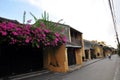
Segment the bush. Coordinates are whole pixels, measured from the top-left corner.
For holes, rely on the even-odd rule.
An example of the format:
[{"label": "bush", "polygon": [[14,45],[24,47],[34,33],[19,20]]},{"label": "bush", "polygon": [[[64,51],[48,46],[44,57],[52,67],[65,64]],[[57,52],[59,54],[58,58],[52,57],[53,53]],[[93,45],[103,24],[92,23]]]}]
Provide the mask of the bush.
[{"label": "bush", "polygon": [[40,48],[41,47],[57,47],[65,43],[66,42],[66,38],[65,35],[61,34],[62,31],[60,30],[64,30],[60,27],[58,27],[57,23],[52,23],[54,22],[48,21],[44,16],[44,18],[40,20],[36,20],[36,23],[32,25],[28,24],[30,23],[30,19],[27,24],[21,24],[15,23],[8,21],[4,21],[0,22],[0,45],[6,44],[9,45],[9,44],[12,45],[14,44],[20,46],[28,45],[34,47]]},{"label": "bush", "polygon": [[120,57],[120,44],[118,44],[118,48],[117,52]]}]

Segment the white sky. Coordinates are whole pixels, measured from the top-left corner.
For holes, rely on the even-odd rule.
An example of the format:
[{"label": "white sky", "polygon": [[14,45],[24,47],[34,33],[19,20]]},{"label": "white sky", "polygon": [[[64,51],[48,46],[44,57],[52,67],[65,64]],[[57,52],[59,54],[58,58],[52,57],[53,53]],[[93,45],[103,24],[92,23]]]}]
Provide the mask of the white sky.
[{"label": "white sky", "polygon": [[115,32],[114,31],[112,19],[108,3],[108,0],[23,0],[21,1],[29,2],[32,6],[36,6],[38,8],[44,10],[42,11],[47,11],[50,15],[50,16],[54,17],[54,20],[51,20],[56,22],[59,21],[61,19],[63,19],[62,23],[64,23],[71,26],[72,27],[83,33],[83,38],[89,40],[95,40],[102,41],[106,42],[107,45],[111,45],[111,46],[116,48],[116,46],[117,42],[115,42],[116,40]]}]

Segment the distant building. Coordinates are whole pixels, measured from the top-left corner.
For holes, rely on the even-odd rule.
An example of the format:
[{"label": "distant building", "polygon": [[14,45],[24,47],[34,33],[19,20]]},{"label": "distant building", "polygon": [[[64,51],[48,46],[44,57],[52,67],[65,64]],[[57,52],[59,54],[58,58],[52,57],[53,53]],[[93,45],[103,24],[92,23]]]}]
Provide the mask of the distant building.
[{"label": "distant building", "polygon": [[96,58],[95,54],[94,50],[95,51],[93,47],[93,45],[91,41],[87,40],[84,39],[84,44],[85,56],[85,60],[90,60]]}]

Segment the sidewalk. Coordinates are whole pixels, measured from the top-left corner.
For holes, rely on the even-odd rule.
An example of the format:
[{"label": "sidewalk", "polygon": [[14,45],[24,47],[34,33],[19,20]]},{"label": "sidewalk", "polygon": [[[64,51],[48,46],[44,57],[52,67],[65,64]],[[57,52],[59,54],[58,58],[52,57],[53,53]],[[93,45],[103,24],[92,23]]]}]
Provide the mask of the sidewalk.
[{"label": "sidewalk", "polygon": [[98,59],[94,59],[89,61],[83,62],[82,68],[83,67],[84,67],[91,64],[101,60],[104,58],[100,58]]},{"label": "sidewalk", "polygon": [[[35,72],[24,74],[16,76],[10,77],[10,80],[32,80],[34,79],[31,79],[36,77],[37,78],[39,78],[39,80],[43,79],[44,80],[49,80],[50,77],[50,80],[51,80],[51,78],[59,77],[70,72],[72,72],[81,68],[89,65],[98,61],[103,60],[101,59],[93,59],[95,60],[91,60],[89,61],[83,62],[82,66],[80,65],[73,65],[69,67],[69,71],[67,73],[63,73],[53,72],[46,70]],[[4,80],[2,79],[0,79],[0,80]],[[36,79],[36,80],[37,80],[38,79]]]},{"label": "sidewalk", "polygon": [[77,70],[83,67],[87,66],[100,60],[102,60],[102,58],[98,59],[95,59],[87,61],[82,63],[82,65],[73,65],[69,67],[69,71],[67,72],[73,72],[71,71]]}]

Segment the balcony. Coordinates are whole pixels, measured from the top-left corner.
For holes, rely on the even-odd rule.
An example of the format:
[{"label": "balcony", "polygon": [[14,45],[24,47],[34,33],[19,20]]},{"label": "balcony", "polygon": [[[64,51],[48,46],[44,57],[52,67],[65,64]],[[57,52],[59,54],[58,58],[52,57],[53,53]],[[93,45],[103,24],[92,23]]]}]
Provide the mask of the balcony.
[{"label": "balcony", "polygon": [[72,47],[81,48],[82,46],[81,40],[75,39],[76,38],[71,38],[71,42],[67,42],[66,47]]}]

